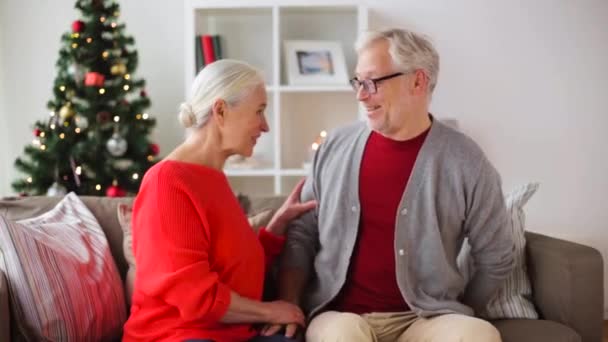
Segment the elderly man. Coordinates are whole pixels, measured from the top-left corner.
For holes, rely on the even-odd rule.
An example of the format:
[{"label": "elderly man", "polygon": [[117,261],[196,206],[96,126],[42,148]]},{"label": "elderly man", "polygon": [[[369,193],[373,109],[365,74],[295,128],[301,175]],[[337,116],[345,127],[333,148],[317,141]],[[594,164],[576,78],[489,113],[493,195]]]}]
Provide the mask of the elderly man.
[{"label": "elderly man", "polygon": [[[410,31],[394,29],[381,32],[367,32],[356,43],[358,58],[355,77],[350,81],[367,113],[367,122],[355,123],[332,132],[321,146],[314,158],[312,172],[304,187],[301,201],[318,200],[318,208],[292,222],[283,254],[279,285],[281,298],[302,305],[311,319],[306,334],[306,341],[400,341],[501,341],[500,333],[489,323],[477,317],[513,267],[513,242],[507,232],[507,217],[499,175],[479,147],[470,138],[435,119],[429,112],[429,103],[438,78],[439,56],[428,39]],[[456,259],[466,236],[469,241],[476,272],[468,284],[457,267]],[[292,335],[296,326],[286,326],[286,335]],[[266,327],[266,333],[273,333],[279,326]]]}]

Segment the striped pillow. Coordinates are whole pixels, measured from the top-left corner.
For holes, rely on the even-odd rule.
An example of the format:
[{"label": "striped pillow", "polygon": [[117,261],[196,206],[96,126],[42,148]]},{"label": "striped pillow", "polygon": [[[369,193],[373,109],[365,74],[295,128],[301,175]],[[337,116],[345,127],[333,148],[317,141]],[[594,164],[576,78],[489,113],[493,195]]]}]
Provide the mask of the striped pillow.
[{"label": "striped pillow", "polygon": [[120,338],[122,326],[127,317],[121,280],[113,259],[104,233],[93,215],[75,193],[70,193],[50,211],[38,217],[14,222],[0,216],[0,249],[3,251],[14,319],[21,333],[30,340],[71,341],[102,341]]},{"label": "striped pillow", "polygon": [[[510,231],[515,244],[515,266],[511,273],[495,296],[487,305],[485,313],[480,313],[485,319],[538,319],[538,314],[532,302],[532,293],[531,284],[527,272],[525,253],[525,215],[523,207],[537,190],[539,183],[528,183],[515,189],[505,197],[506,205],[509,215]],[[458,265],[466,280],[473,276],[474,267],[469,255],[470,247],[466,241],[458,258]]]}]

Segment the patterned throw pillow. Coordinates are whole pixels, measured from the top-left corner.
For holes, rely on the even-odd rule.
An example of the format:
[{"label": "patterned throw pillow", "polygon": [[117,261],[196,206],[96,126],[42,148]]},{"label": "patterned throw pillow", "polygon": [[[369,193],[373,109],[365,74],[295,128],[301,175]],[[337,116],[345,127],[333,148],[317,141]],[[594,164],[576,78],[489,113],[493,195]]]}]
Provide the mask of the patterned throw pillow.
[{"label": "patterned throw pillow", "polygon": [[[515,189],[505,197],[507,210],[509,214],[510,231],[515,244],[515,264],[514,268],[502,287],[486,307],[486,312],[481,315],[488,319],[538,319],[538,314],[531,300],[532,296],[531,284],[527,273],[525,247],[525,215],[523,207],[537,190],[539,183],[529,183]],[[466,241],[458,259],[459,268],[467,280],[471,278],[474,272],[474,267],[469,255],[470,247]]]},{"label": "patterned throw pillow", "polygon": [[126,318],[126,311],[121,280],[102,229],[91,212],[74,193],[70,193],[50,211],[34,218],[13,222],[0,215],[0,248],[4,253],[5,269],[9,285],[14,321],[21,333],[30,340],[43,341],[105,341],[119,338]]}]

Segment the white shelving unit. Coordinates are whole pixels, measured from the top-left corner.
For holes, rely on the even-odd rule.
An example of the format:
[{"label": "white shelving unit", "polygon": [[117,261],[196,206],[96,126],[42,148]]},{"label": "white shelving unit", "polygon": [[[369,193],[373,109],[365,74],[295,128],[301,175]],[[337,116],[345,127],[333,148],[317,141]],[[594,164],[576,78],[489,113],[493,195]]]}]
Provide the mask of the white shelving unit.
[{"label": "white shelving unit", "polygon": [[355,69],[356,57],[353,47],[357,34],[368,26],[368,11],[365,6],[343,1],[331,3],[319,1],[309,1],[298,3],[293,1],[267,0],[252,1],[234,0],[211,1],[201,0],[188,0],[185,5],[185,85],[188,92],[195,76],[195,57],[194,36],[204,34],[216,34],[221,36],[222,52],[224,58],[243,60],[263,70],[267,84],[268,102],[267,116],[271,131],[259,139],[253,155],[259,167],[248,169],[224,169],[234,191],[252,195],[288,194],[295,184],[309,172],[302,165],[311,158],[310,146],[322,130],[328,131],[339,126],[362,118],[362,112],[349,85],[289,85],[287,81],[283,42],[287,40],[317,40],[338,41],[342,46],[349,75]]}]

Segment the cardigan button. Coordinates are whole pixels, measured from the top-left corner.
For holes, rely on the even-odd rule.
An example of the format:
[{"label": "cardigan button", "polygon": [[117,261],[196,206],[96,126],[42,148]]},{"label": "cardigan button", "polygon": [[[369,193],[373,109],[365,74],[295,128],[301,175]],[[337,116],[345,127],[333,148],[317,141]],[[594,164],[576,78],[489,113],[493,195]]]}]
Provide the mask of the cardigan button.
[{"label": "cardigan button", "polygon": [[399,249],[398,253],[399,253],[400,256],[404,256],[405,254],[405,253],[404,249]]},{"label": "cardigan button", "polygon": [[408,212],[407,208],[403,208],[400,213],[401,213],[402,217],[403,216],[407,215]]},{"label": "cardigan button", "polygon": [[356,212],[357,211],[357,207],[356,206],[352,206],[351,209],[352,212]]}]

